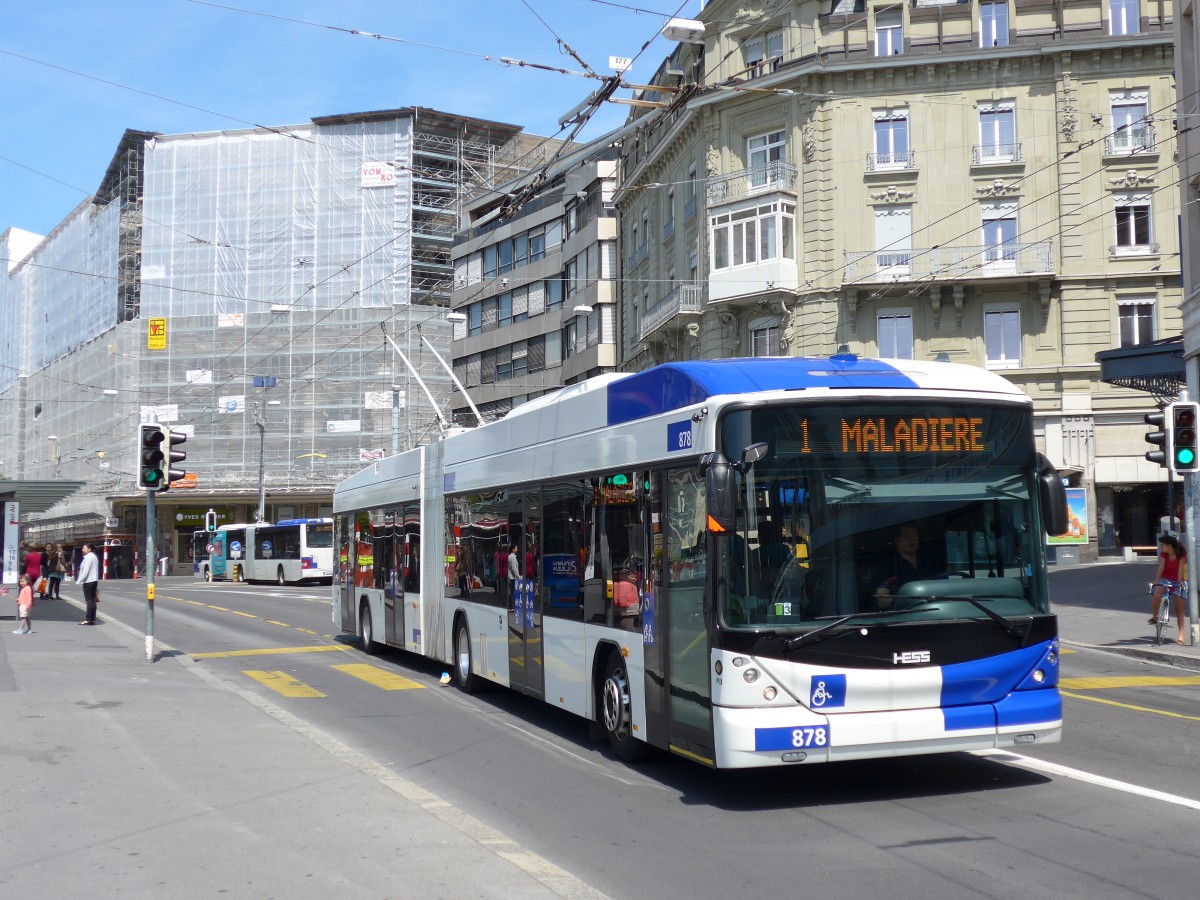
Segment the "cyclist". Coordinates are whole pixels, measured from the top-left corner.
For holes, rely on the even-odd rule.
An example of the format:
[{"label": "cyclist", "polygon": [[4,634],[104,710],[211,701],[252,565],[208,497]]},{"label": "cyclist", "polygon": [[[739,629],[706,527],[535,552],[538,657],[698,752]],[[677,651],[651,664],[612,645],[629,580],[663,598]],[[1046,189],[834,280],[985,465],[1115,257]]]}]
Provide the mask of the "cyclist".
[{"label": "cyclist", "polygon": [[1158,538],[1160,552],[1158,568],[1153,583],[1150,624],[1156,624],[1160,602],[1165,596],[1173,597],[1177,625],[1179,630],[1177,643],[1185,644],[1184,601],[1180,584],[1186,576],[1187,556],[1184,547],[1174,536],[1165,533]]}]

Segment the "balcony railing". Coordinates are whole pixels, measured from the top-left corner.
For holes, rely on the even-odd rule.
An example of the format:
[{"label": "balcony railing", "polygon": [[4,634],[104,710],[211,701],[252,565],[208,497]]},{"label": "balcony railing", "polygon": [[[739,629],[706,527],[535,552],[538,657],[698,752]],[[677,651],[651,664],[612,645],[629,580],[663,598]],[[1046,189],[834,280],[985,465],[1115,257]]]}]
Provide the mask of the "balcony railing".
[{"label": "balcony railing", "polygon": [[662,229],[662,241],[665,242],[674,236],[675,232],[675,221],[673,217],[664,223]]},{"label": "balcony railing", "polygon": [[667,296],[646,310],[640,321],[637,340],[643,340],[679,315],[700,315],[703,307],[703,285],[699,283],[680,283]]},{"label": "balcony railing", "polygon": [[1160,254],[1161,246],[1157,243],[1143,244],[1110,245],[1109,250],[1109,254],[1114,257],[1133,256],[1156,256]]},{"label": "balcony railing", "polygon": [[649,246],[648,241],[642,243],[627,260],[626,265],[626,271],[631,271],[648,258],[649,252]]},{"label": "balcony railing", "polygon": [[745,198],[767,193],[782,191],[794,192],[798,172],[797,167],[783,162],[775,162],[767,165],[709,178],[706,183],[706,200],[709,207],[728,203]]},{"label": "balcony railing", "polygon": [[683,222],[691,221],[695,216],[697,212],[698,202],[698,194],[687,200],[684,205],[683,212]]},{"label": "balcony railing", "polygon": [[867,154],[867,172],[876,172],[909,170],[916,169],[915,150],[910,150],[893,153],[873,153]]},{"label": "balcony railing", "polygon": [[997,246],[958,246],[908,250],[868,251],[848,251],[845,255],[844,283],[928,279],[965,279],[1053,273],[1053,263],[1050,241],[1033,243],[1009,243]]},{"label": "balcony railing", "polygon": [[1153,126],[1149,124],[1141,124],[1133,126],[1125,126],[1105,139],[1105,155],[1131,155],[1141,153],[1156,152],[1156,140]]},{"label": "balcony railing", "polygon": [[1022,162],[1022,146],[1020,141],[1011,143],[998,143],[974,146],[972,154],[972,165],[984,165],[1014,163]]}]

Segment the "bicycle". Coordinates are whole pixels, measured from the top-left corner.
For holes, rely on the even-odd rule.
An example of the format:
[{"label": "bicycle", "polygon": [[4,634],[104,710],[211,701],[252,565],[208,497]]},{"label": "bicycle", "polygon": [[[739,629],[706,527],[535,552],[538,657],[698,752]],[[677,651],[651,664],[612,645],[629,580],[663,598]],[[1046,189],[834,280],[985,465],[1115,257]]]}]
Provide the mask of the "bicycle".
[{"label": "bicycle", "polygon": [[[1170,587],[1164,585],[1165,589],[1156,609],[1155,615],[1151,618],[1150,622],[1155,625],[1155,633],[1154,644],[1158,646],[1167,643],[1166,637],[1170,620],[1171,598],[1181,599],[1186,597],[1188,588],[1186,581],[1176,583]],[[1151,582],[1149,587],[1152,597],[1155,589],[1159,586],[1159,582]]]}]

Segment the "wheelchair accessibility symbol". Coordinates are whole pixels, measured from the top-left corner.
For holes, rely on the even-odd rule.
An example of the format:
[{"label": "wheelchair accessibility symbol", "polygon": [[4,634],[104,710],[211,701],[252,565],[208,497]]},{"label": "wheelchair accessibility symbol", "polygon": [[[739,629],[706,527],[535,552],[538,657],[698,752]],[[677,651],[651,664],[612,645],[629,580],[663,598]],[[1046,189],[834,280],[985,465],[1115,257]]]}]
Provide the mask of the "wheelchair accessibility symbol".
[{"label": "wheelchair accessibility symbol", "polygon": [[813,676],[811,680],[810,702],[809,707],[815,709],[841,707],[845,706],[846,688],[846,675],[842,674],[825,675]]}]

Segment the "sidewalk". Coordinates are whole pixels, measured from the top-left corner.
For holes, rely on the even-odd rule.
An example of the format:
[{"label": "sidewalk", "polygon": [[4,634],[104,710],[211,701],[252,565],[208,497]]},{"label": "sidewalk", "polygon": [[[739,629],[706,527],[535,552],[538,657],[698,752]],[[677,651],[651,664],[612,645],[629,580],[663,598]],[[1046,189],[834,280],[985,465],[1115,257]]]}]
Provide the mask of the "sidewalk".
[{"label": "sidewalk", "polygon": [[40,601],[34,607],[33,635],[12,635],[14,604],[6,597],[0,620],[0,755],[4,760],[0,802],[6,824],[0,848],[0,893],[13,897],[106,896],[148,897],[226,894],[231,897],[600,897],[580,881],[423,789],[259,696],[162,647],[157,663],[146,663],[144,637],[121,623],[103,620],[95,627],[78,627],[82,606],[78,600]]},{"label": "sidewalk", "polygon": [[[1156,562],[1152,560],[1129,562],[1114,560],[1051,569],[1049,574],[1050,592],[1054,612],[1058,615],[1060,638],[1064,644],[1097,649],[1200,671],[1200,646],[1175,644],[1174,640],[1177,633],[1173,611],[1168,633],[1170,643],[1158,647],[1153,644],[1155,627],[1147,623],[1150,612],[1148,585],[1156,570]],[[1190,626],[1186,632],[1190,641]]]}]

